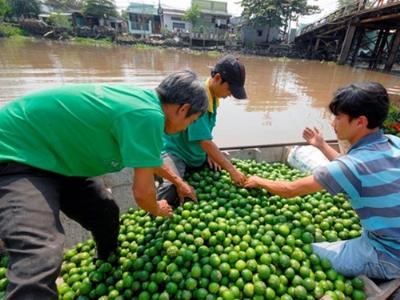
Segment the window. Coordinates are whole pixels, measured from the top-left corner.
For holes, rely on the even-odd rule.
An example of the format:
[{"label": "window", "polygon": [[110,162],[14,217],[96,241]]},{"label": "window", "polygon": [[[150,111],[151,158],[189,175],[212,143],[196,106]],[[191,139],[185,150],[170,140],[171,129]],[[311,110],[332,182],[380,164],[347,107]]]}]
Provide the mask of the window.
[{"label": "window", "polygon": [[260,37],[262,36],[263,30],[257,30],[257,36]]},{"label": "window", "polygon": [[172,22],[174,23],[172,23],[172,28],[175,29],[185,29],[185,23]]}]

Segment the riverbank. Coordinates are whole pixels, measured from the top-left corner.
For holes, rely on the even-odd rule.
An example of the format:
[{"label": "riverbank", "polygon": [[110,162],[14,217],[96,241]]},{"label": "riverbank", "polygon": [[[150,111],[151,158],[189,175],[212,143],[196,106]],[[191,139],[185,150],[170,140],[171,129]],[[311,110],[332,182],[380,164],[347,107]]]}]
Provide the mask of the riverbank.
[{"label": "riverbank", "polygon": [[[30,19],[22,21],[18,24],[4,23],[0,23],[0,37],[19,39],[30,38],[63,41],[68,43],[91,46],[102,47],[110,47],[114,45],[118,45],[131,46],[137,49],[146,50],[164,48],[180,49],[186,52],[194,54],[200,54],[205,53],[210,56],[216,57],[225,52],[267,57],[278,60],[286,61],[289,59],[302,59],[323,62],[327,62],[330,64],[336,64],[336,60],[322,59],[309,59],[309,53],[293,44],[268,44],[261,46],[246,47],[237,43],[230,41],[227,45],[209,46],[207,47],[190,44],[189,40],[178,36],[171,36],[155,35],[145,38],[140,38],[127,34],[119,34],[111,28],[105,27],[101,27],[93,29],[87,27],[77,28],[73,30],[69,28],[52,27],[41,21]],[[369,69],[368,65],[358,63],[352,67],[362,69]],[[399,75],[400,71],[396,66],[388,73]],[[378,69],[377,71],[387,73],[389,72]]]},{"label": "riverbank", "polygon": [[106,27],[100,27],[95,29],[85,28],[76,28],[76,29],[56,27],[52,27],[41,21],[27,19],[18,23],[20,24],[8,23],[0,23],[0,38],[15,38],[32,37],[32,38],[68,41],[84,45],[101,46],[110,46],[114,44],[138,47],[143,49],[156,48],[177,48],[186,49],[195,53],[211,52],[211,55],[218,56],[218,53],[225,52],[237,52],[251,55],[277,57],[304,58],[293,45],[288,45],[274,44],[256,47],[244,47],[239,42],[231,42],[221,45],[208,46],[192,44],[187,37],[157,35],[145,38],[138,38],[128,34],[120,34]]}]

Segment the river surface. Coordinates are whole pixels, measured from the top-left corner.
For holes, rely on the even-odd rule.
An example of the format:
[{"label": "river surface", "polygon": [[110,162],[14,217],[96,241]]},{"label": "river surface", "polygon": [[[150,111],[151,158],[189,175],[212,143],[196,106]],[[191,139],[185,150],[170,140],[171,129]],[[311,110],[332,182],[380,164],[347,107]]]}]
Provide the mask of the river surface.
[{"label": "river surface", "polygon": [[[379,81],[391,92],[400,93],[400,76],[342,66],[326,62],[260,57],[239,55],[247,68],[246,88],[249,99],[240,101],[232,98],[223,99],[218,113],[217,125],[214,130],[214,139],[219,146],[226,147],[295,142],[302,141],[302,131],[305,126],[314,126],[320,129],[327,139],[334,139],[335,135],[329,123],[330,115],[326,108],[336,88],[355,82],[366,81]],[[144,87],[153,88],[169,73],[181,69],[192,69],[204,80],[219,56],[194,53],[188,51],[173,49],[141,49],[125,46],[100,47],[68,44],[63,42],[32,40],[18,40],[0,39],[0,106],[23,94],[47,88],[72,83],[97,82],[125,82]]]}]

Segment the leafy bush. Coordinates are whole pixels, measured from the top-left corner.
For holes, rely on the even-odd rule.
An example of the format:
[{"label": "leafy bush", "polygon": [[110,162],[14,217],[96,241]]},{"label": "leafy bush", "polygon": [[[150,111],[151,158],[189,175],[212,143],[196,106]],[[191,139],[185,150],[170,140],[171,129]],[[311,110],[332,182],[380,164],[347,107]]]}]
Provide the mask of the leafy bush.
[{"label": "leafy bush", "polygon": [[63,15],[59,13],[54,13],[56,14],[51,14],[49,18],[48,19],[48,23],[51,25],[64,28],[71,29],[72,27],[71,23],[67,16]]},{"label": "leafy bush", "polygon": [[19,36],[23,35],[23,30],[19,28],[8,24],[2,23],[0,23],[0,37],[4,37]]},{"label": "leafy bush", "polygon": [[87,38],[77,37],[72,40],[72,41],[77,44],[89,46],[105,46],[107,47],[112,45],[112,41],[108,38],[104,39],[95,39]]}]

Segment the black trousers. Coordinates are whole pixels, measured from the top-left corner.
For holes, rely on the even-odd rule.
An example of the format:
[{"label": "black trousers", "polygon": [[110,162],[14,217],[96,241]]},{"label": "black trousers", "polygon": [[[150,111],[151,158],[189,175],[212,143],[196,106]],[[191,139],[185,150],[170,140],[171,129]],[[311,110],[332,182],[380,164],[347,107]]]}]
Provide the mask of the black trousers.
[{"label": "black trousers", "polygon": [[117,239],[119,228],[119,209],[106,190],[93,179],[80,177],[68,177],[17,163],[11,162],[0,164],[0,238],[4,241],[6,249],[10,257],[10,263],[7,273],[9,283],[6,293],[6,299],[18,300],[57,299],[57,293],[55,281],[59,273],[63,255],[64,233],[59,217],[60,210],[92,233],[97,245],[97,250],[99,258],[106,258],[117,246]]}]

